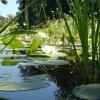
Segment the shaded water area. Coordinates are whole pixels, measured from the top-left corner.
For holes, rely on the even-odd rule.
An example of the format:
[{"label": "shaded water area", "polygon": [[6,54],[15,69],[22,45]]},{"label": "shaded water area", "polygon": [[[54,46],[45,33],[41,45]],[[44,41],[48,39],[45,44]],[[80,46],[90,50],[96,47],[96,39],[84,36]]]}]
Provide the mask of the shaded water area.
[{"label": "shaded water area", "polygon": [[[29,57],[24,56],[20,57],[19,56],[11,57],[3,57],[3,55],[0,59],[0,100],[38,100],[77,100],[71,94],[72,90],[74,86],[75,82],[73,78],[73,75],[67,76],[68,74],[68,72],[70,72],[68,67],[71,67],[68,65],[59,67],[55,66],[57,67],[54,69],[53,68],[53,60],[56,61],[53,57],[53,59],[49,58]],[[44,62],[48,63],[48,65],[44,66],[45,63]],[[60,65],[60,60],[58,60],[57,61]],[[50,67],[50,62],[52,66],[52,68],[50,68]],[[68,64],[67,63],[63,61],[64,64]],[[43,66],[40,66],[40,64],[42,65],[43,63]]]}]

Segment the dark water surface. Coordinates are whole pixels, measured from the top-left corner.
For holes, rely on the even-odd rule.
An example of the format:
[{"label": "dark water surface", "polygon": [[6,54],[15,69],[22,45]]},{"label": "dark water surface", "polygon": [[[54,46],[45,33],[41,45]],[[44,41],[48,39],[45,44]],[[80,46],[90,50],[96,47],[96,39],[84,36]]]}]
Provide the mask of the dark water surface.
[{"label": "dark water surface", "polygon": [[[37,67],[37,64],[33,64],[33,62],[41,62],[46,60],[47,59],[38,58],[34,58],[28,57],[30,58],[24,57],[14,57],[10,58],[6,57],[6,58],[1,57],[0,60],[0,100],[80,100],[75,98],[71,96],[71,92],[73,88],[74,80],[75,80],[73,76],[73,75],[67,73],[70,73],[70,67],[68,66],[63,66],[60,68],[58,68],[52,72],[47,72],[45,69],[40,71],[36,66],[36,68],[32,65],[36,65]],[[55,64],[59,61],[61,60],[57,60],[57,61]],[[19,65],[22,64],[22,66]],[[65,63],[64,60],[63,62]],[[50,61],[49,64],[50,66]],[[52,60],[51,62],[53,62]],[[27,63],[28,61],[28,65]],[[51,65],[53,65],[52,63]],[[1,99],[2,98],[4,99]]]},{"label": "dark water surface", "polygon": [[[49,75],[46,74],[42,74],[44,73],[37,75],[39,74],[35,75],[27,76],[23,76],[23,72],[20,70],[19,65],[20,64],[15,63],[13,59],[12,62],[9,60],[7,60],[4,62],[1,58],[0,60],[1,61],[0,70],[0,98],[4,98],[4,99],[5,100],[7,99],[10,100],[56,100],[56,90],[57,92],[59,88],[57,86],[55,82],[53,82]],[[11,62],[9,63],[13,65],[9,65],[8,61],[9,62]],[[7,64],[8,62],[8,66],[6,65],[5,64],[5,63]],[[3,100],[3,99],[1,99],[0,100]]]},{"label": "dark water surface", "polygon": [[52,84],[48,87],[36,90],[23,91],[13,92],[1,92],[0,90],[0,97],[6,98],[10,100],[57,100],[54,98],[56,98],[55,96],[55,92],[57,89],[56,85],[54,83],[50,83]]}]

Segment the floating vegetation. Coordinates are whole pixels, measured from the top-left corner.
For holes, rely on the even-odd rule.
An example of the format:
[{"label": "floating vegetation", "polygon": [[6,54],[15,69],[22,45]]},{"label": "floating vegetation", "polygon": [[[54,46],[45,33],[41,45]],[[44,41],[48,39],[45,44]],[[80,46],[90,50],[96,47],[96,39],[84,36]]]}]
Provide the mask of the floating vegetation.
[{"label": "floating vegetation", "polygon": [[47,75],[38,75],[34,76],[28,77],[23,77],[21,80],[21,77],[19,81],[17,80],[13,80],[7,79],[9,80],[2,82],[1,80],[0,85],[0,90],[3,91],[16,91],[31,90],[35,90],[33,89],[37,90],[36,89],[44,88],[48,86],[50,86],[49,82],[47,81],[48,77]]},{"label": "floating vegetation", "polygon": [[95,84],[90,84],[86,85],[78,86],[73,90],[73,94],[77,97],[81,98],[79,99],[93,100],[100,100],[100,84],[93,83]]}]

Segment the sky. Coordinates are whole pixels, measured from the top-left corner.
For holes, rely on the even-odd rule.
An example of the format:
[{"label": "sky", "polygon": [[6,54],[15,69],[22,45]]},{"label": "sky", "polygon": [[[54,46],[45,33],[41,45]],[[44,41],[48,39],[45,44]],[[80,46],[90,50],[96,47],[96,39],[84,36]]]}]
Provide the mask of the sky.
[{"label": "sky", "polygon": [[18,4],[16,4],[16,1],[18,0],[7,0],[8,2],[8,4],[7,5],[3,5],[0,1],[0,15],[5,16],[3,17],[7,17],[7,15],[12,14],[10,15],[15,15],[18,10]]}]

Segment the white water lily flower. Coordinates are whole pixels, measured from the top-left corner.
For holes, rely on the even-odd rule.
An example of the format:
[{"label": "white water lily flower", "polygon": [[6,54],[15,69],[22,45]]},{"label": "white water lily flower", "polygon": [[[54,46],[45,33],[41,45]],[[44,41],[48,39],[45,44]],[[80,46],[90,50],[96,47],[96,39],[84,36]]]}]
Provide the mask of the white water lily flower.
[{"label": "white water lily flower", "polygon": [[43,52],[44,52],[48,54],[53,54],[57,53],[57,48],[55,46],[43,45],[45,46],[41,46],[43,47],[41,48]]},{"label": "white water lily flower", "polygon": [[62,41],[58,41],[58,44],[61,45],[64,43]]},{"label": "white water lily flower", "polygon": [[38,35],[43,38],[48,38],[48,35],[46,33],[39,31],[38,30]]}]

